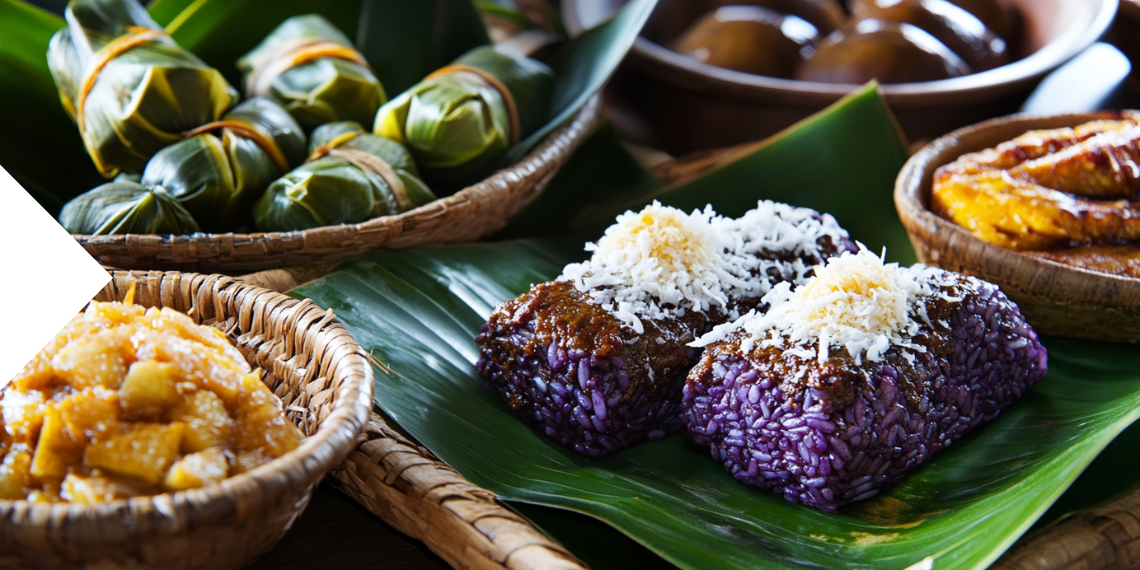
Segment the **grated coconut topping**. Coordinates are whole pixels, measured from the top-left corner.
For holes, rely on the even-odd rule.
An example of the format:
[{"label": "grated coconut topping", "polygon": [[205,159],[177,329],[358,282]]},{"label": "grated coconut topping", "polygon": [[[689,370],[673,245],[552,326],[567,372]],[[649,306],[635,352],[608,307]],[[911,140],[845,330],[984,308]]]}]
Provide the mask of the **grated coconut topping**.
[{"label": "grated coconut topping", "polygon": [[594,253],[588,261],[566,266],[559,280],[567,280],[588,296],[589,302],[602,306],[623,324],[640,334],[644,332],[641,318],[657,319],[681,316],[690,310],[703,313],[714,308],[726,311],[731,319],[739,316],[729,306],[730,298],[760,297],[772,289],[772,274],[801,283],[812,267],[799,259],[787,263],[770,258],[775,255],[819,256],[818,240],[826,236],[838,245],[847,235],[829,215],[822,216],[811,210],[763,200],[738,220],[716,215],[711,206],[688,213],[655,202],[638,213],[628,212],[619,216],[596,244],[586,244],[586,250]]},{"label": "grated coconut topping", "polygon": [[923,297],[937,295],[952,302],[962,299],[948,296],[940,289],[942,272],[922,265],[901,268],[895,263],[885,264],[882,257],[873,254],[860,244],[860,252],[830,258],[827,263],[816,268],[815,275],[794,289],[790,283],[779,283],[761,300],[770,306],[766,313],[751,312],[735,322],[716,327],[690,346],[701,347],[727,339],[731,333],[742,329],[746,334],[740,346],[748,354],[756,342],[765,347],[776,347],[804,358],[816,358],[823,364],[832,348],[845,349],[860,365],[864,356],[871,362],[878,362],[892,345],[902,347],[908,360],[914,358],[908,351],[925,352],[925,348],[909,342],[922,328],[919,318],[928,326],[932,326],[926,314]]}]

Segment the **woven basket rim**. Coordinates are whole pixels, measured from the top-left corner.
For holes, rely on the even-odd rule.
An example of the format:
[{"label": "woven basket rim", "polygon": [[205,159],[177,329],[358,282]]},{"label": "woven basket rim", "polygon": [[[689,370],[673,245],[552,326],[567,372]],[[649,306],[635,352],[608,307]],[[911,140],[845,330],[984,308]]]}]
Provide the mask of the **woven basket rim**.
[{"label": "woven basket rim", "polygon": [[[513,188],[545,183],[552,168],[555,172],[592,130],[598,119],[600,95],[596,93],[579,111],[545,137],[518,161],[463,189],[403,213],[379,217],[353,224],[342,224],[285,232],[169,234],[135,234],[111,235],[72,234],[73,238],[94,256],[107,258],[111,265],[123,266],[114,259],[129,258],[153,258],[174,266],[191,266],[195,264],[220,269],[239,267],[253,269],[279,267],[296,257],[335,257],[383,247],[409,247],[457,240],[439,235],[455,225],[453,220],[443,220],[443,215],[481,205],[506,205],[512,214],[528,204],[539,192],[507,193]],[[502,227],[507,220],[487,220],[483,235]],[[488,216],[487,212],[476,210],[471,214]],[[285,263],[266,263],[280,257]]]},{"label": "woven basket rim", "polygon": [[[144,511],[150,513],[176,510],[178,505],[189,504],[185,499],[192,496],[195,504],[211,504],[237,497],[249,496],[246,490],[274,490],[271,495],[278,495],[293,487],[313,484],[339,463],[356,447],[356,439],[365,427],[372,404],[371,394],[374,381],[371,364],[360,347],[336,317],[323,324],[322,330],[343,330],[343,336],[355,349],[354,356],[361,359],[361,366],[342,366],[335,382],[340,390],[332,411],[320,425],[315,433],[302,439],[297,448],[249,471],[225,479],[219,483],[194,489],[120,499],[89,505],[70,503],[37,503],[24,500],[0,500],[0,507],[13,505],[32,512],[34,518],[41,520],[37,515],[50,516],[63,512],[69,515],[95,513],[99,519],[106,517],[121,520],[136,512],[136,506],[159,502],[168,503],[168,507]],[[292,316],[311,309],[327,312],[308,299],[299,300],[271,290],[243,283],[228,276],[171,271],[132,271],[112,270],[109,287],[114,287],[121,279],[138,284],[153,276],[213,279],[218,285],[209,292],[206,300],[215,302],[221,293],[236,296],[244,293],[258,295],[257,305],[263,306],[275,302],[283,304]],[[285,486],[277,475],[289,466],[298,466],[304,473],[304,479],[290,479]],[[353,380],[353,370],[363,371],[362,380]],[[200,296],[194,299],[194,307],[202,300]],[[149,309],[157,305],[142,305]]]},{"label": "woven basket rim", "polygon": [[920,226],[935,228],[940,241],[951,244],[975,244],[986,258],[1004,265],[1019,265],[1030,269],[1005,286],[1017,286],[1023,293],[1044,298],[1037,294],[1040,274],[1053,274],[1066,278],[1082,295],[1081,304],[1128,310],[1135,308],[1135,303],[1118,296],[1116,303],[1100,303],[1099,292],[1106,290],[1128,291],[1134,299],[1140,299],[1140,279],[1124,276],[1096,272],[1028,255],[981,240],[966,229],[935,214],[930,208],[931,181],[923,174],[940,155],[950,150],[962,154],[976,151],[971,144],[963,144],[963,139],[968,140],[985,135],[994,129],[1015,126],[1028,130],[1070,127],[1094,120],[1118,118],[1119,114],[1113,110],[1076,113],[1046,114],[1016,114],[992,119],[956,130],[929,143],[912,156],[900,171],[895,184],[894,199],[900,218],[913,240],[914,228]]}]

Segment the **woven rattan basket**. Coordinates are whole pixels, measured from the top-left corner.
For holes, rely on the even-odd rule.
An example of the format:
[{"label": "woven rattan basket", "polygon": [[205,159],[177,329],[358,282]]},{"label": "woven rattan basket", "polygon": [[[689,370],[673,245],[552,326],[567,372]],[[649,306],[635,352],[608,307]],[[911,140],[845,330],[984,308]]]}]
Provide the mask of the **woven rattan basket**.
[{"label": "woven rattan basket", "polygon": [[22,501],[0,501],[0,569],[54,568],[207,569],[238,568],[273,547],[308,503],[316,483],[353,448],[370,410],[373,378],[369,358],[333,315],[312,304],[225,277],[178,273],[114,272],[112,281],[96,300],[123,300],[132,282],[136,284],[135,302],[148,307],[168,307],[190,314],[196,321],[224,329],[252,365],[266,371],[265,381],[285,405],[287,416],[308,435],[297,449],[263,466],[210,487],[184,492],[116,501],[96,506],[32,504]]},{"label": "woven rattan basket", "polygon": [[200,234],[192,236],[150,235],[73,236],[87,251],[104,265],[129,269],[174,269],[188,271],[244,272],[305,264],[381,248],[405,248],[424,245],[475,240],[503,228],[511,217],[536,197],[579,145],[587,138],[597,123],[599,102],[596,95],[571,121],[548,136],[519,162],[470,187],[403,214],[381,217],[361,223],[322,227],[302,231],[243,234]]}]

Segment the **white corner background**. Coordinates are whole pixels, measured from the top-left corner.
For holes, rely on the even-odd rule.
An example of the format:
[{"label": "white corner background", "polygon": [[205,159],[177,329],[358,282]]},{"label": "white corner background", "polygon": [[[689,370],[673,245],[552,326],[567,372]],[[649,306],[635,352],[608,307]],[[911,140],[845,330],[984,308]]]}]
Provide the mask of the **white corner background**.
[{"label": "white corner background", "polygon": [[109,274],[23,189],[7,171],[0,167],[0,314],[4,318],[0,325],[0,386],[6,385],[65,324],[110,280]]}]

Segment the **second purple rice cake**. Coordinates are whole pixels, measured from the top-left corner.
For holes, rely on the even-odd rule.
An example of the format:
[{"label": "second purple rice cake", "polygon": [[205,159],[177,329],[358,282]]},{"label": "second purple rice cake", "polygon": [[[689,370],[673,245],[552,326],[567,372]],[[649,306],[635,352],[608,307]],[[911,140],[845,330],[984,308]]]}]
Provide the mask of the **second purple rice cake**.
[{"label": "second purple rice cake", "polygon": [[786,499],[832,512],[841,505],[871,497],[983,422],[991,420],[1045,375],[1047,353],[1013,302],[991,283],[924,266],[901,268],[865,251],[833,258],[802,286],[778,285],[764,299],[770,309],[721,326],[693,344],[706,347],[702,359],[690,373],[684,389],[682,416],[690,432],[737,480],[783,494]]},{"label": "second purple rice cake", "polygon": [[482,349],[477,368],[486,379],[486,387],[499,391],[512,409],[560,442],[590,456],[599,456],[679,430],[680,393],[685,376],[701,352],[686,345],[711,328],[755,306],[773,284],[786,281],[802,282],[819,261],[853,246],[833,219],[810,210],[763,201],[739,220],[720,217],[710,210],[689,214],[655,204],[638,213],[624,213],[598,243],[586,246],[594,254],[588,262],[566,266],[563,276],[498,305],[476,340]]}]

